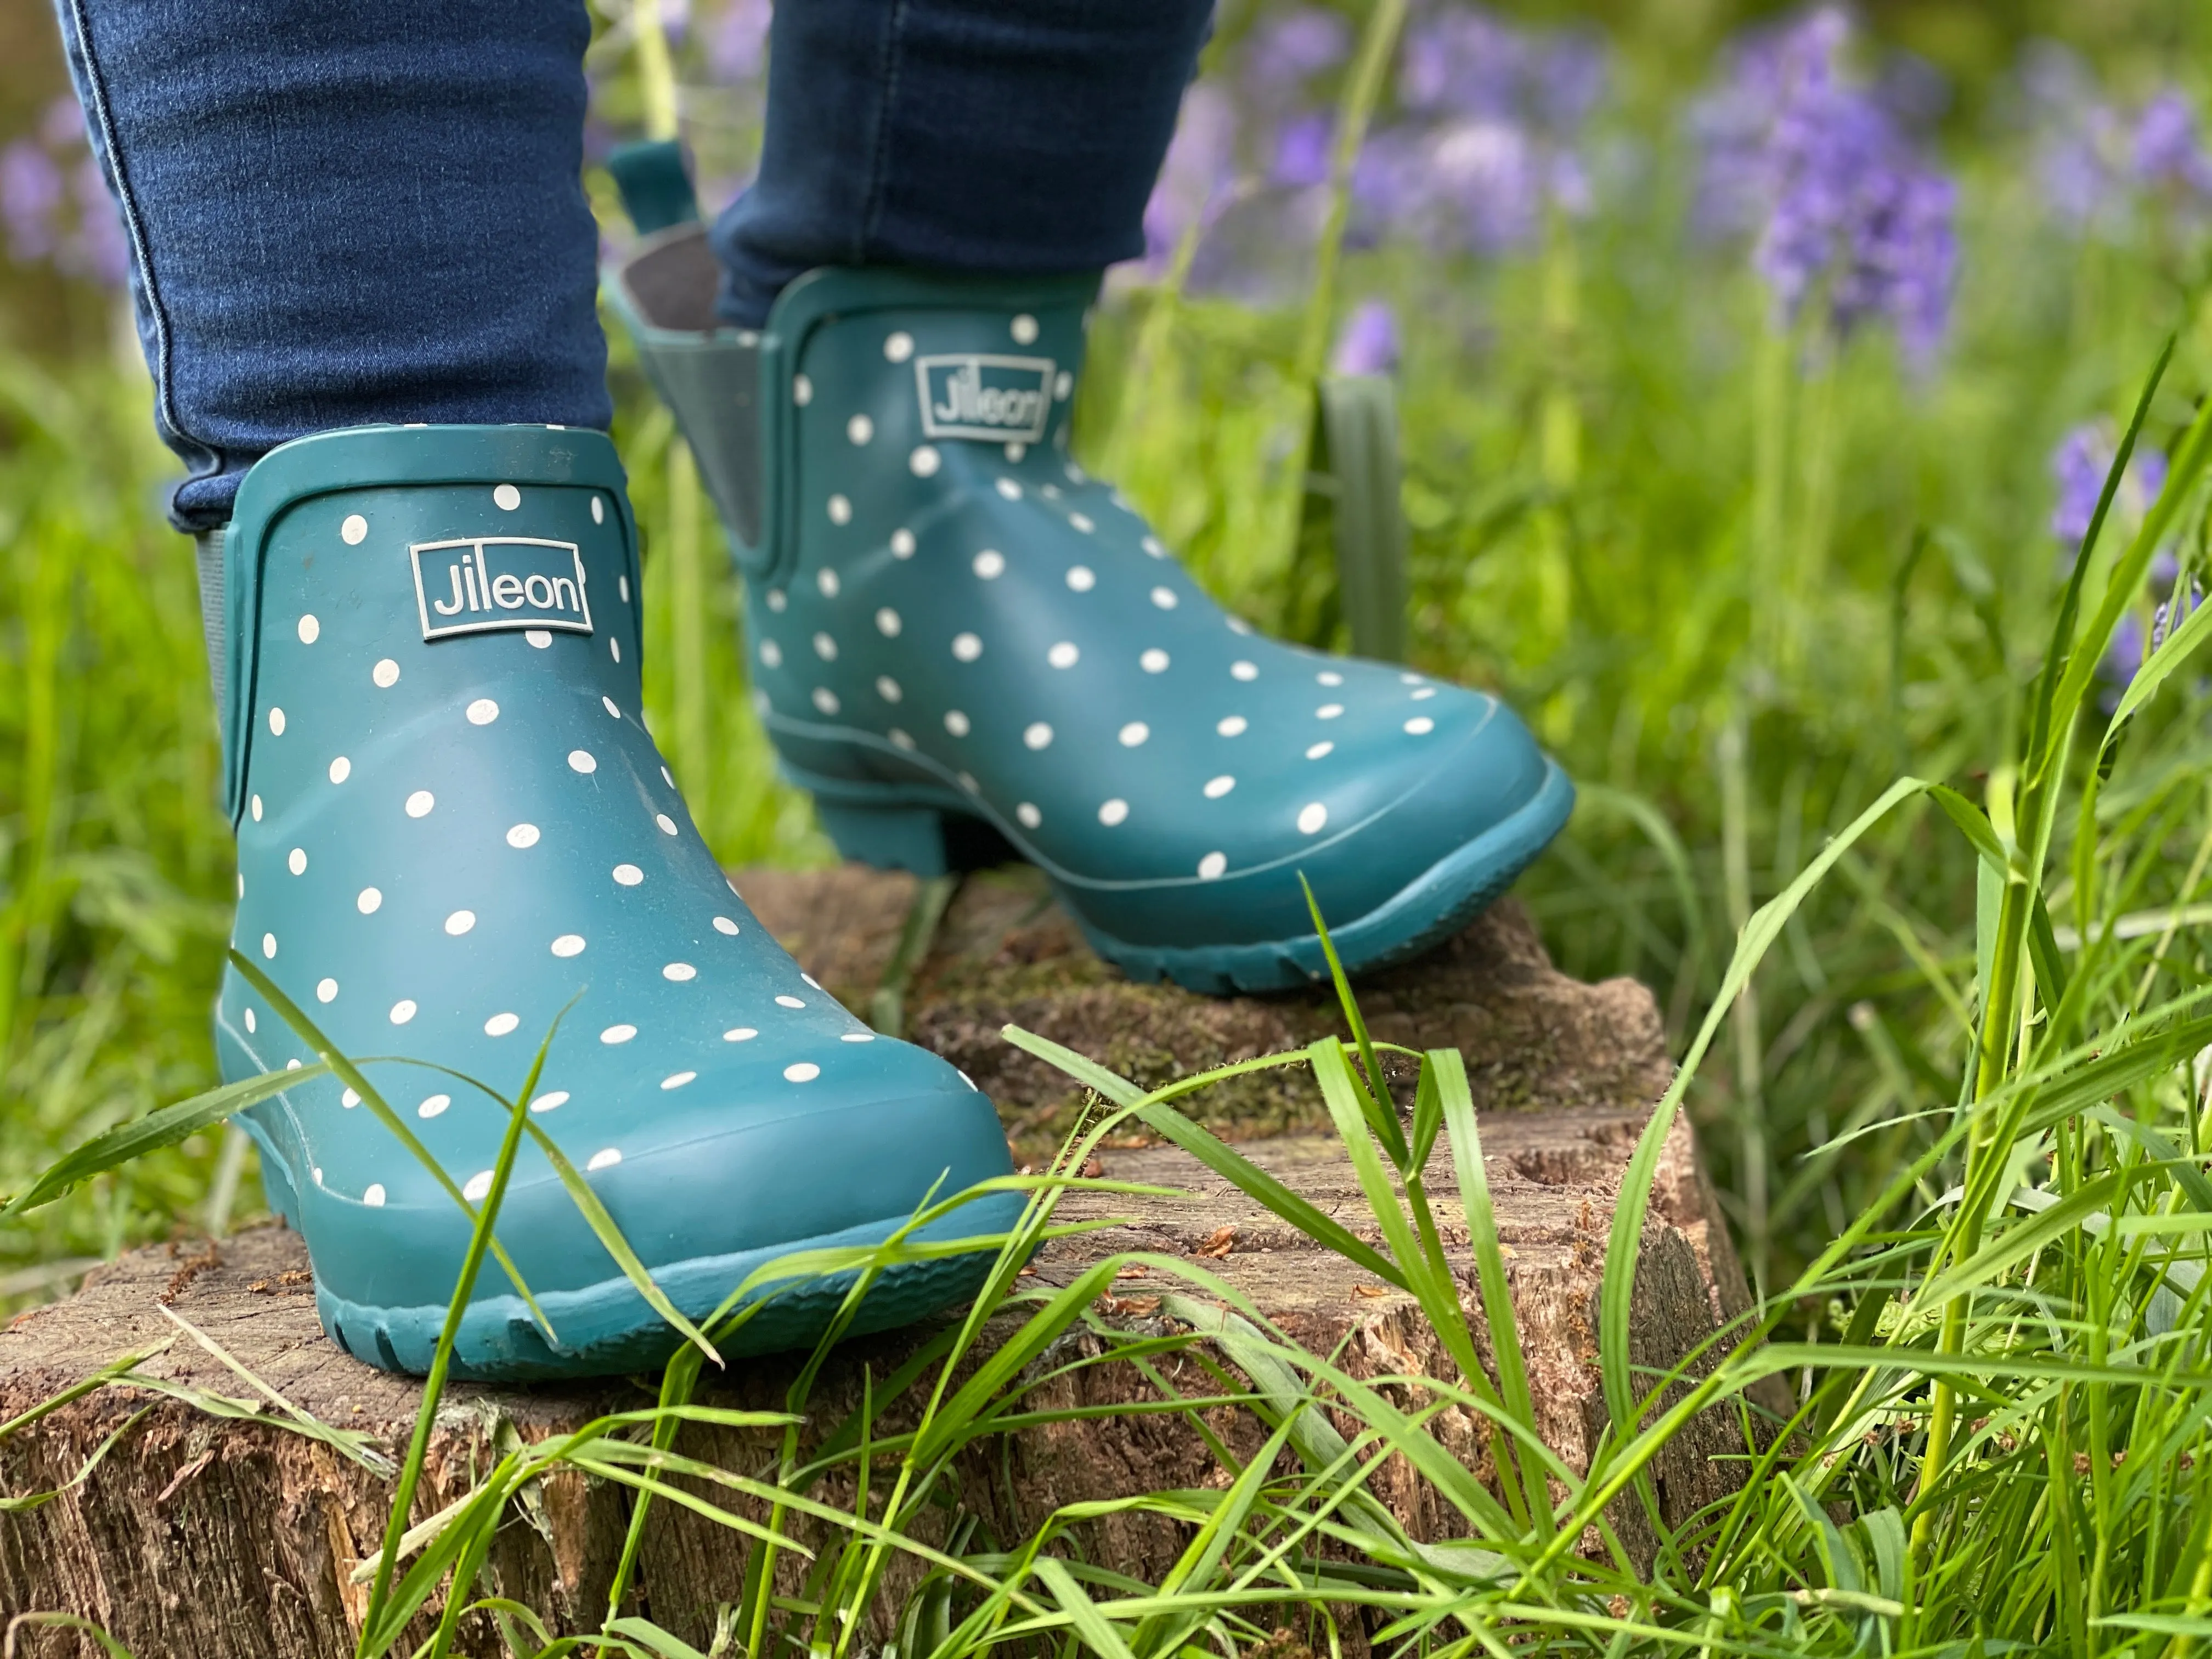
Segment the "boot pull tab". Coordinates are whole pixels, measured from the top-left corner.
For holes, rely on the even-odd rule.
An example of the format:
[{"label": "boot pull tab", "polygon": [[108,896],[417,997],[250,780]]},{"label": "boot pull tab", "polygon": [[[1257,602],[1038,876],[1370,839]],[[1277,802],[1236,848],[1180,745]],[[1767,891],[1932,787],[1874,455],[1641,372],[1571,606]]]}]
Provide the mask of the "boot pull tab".
[{"label": "boot pull tab", "polygon": [[628,143],[615,149],[605,163],[617,187],[624,210],[639,234],[649,236],[678,225],[699,221],[700,214],[679,141],[653,140]]}]

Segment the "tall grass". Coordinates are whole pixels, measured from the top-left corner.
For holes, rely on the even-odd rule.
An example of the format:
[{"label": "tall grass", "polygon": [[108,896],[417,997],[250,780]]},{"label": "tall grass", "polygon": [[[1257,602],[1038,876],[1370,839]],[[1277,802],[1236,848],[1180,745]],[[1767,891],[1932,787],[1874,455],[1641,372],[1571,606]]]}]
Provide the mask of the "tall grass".
[{"label": "tall grass", "polygon": [[[1966,158],[1966,289],[1948,359],[1918,376],[1872,335],[1836,350],[1780,333],[1734,256],[1689,243],[1669,176],[1523,264],[1449,263],[1395,249],[1342,252],[1337,293],[1392,296],[1415,338],[1401,380],[1418,663],[1510,693],[1584,787],[1575,824],[1522,885],[1564,966],[1650,980],[1686,1057],[1617,1211],[1600,1318],[1608,1430],[1585,1471],[1561,1467],[1532,1435],[1471,1112],[1446,1054],[1429,1054],[1413,1100],[1376,1098],[1359,1036],[1282,1060],[1311,1070],[1358,1170],[1382,1248],[1296,1206],[1176,1112],[1195,1079],[1149,1097],[1061,1053],[1075,1076],[1422,1304],[1455,1369],[1386,1389],[1299,1350],[1188,1261],[1168,1336],[1121,1332],[1090,1305],[1110,1275],[1048,1293],[1013,1276],[1066,1182],[1042,1177],[978,1308],[901,1382],[923,1405],[890,1433],[889,1387],[848,1423],[776,1422],[784,1455],[766,1475],[684,1462],[680,1425],[714,1420],[679,1358],[655,1407],[520,1454],[386,1564],[376,1642],[450,1577],[465,1602],[487,1530],[526,1485],[562,1464],[672,1502],[672,1470],[726,1494],[716,1514],[753,1540],[755,1571],[732,1589],[724,1650],[962,1656],[1006,1643],[1115,1659],[1244,1649],[1278,1627],[1318,1651],[1368,1644],[1428,1656],[1547,1644],[1617,1653],[2191,1651],[2212,1631],[2212,1505],[2204,1501],[2212,1023],[2202,935],[2212,848],[2201,612],[2122,694],[2094,671],[2161,545],[2203,571],[2212,313],[2188,258],[2060,245],[2030,211],[2012,155]],[[0,1188],[21,1195],[61,1153],[200,1087],[229,875],[188,562],[155,513],[143,388],[96,364],[55,380],[0,363],[0,580],[9,584],[0,734],[8,884],[0,975]],[[1330,643],[1329,572],[1283,531],[1310,396],[1312,319],[1167,286],[1117,290],[1100,313],[1080,432],[1213,590],[1263,625]],[[1079,1325],[1104,1345],[1098,1364],[1187,1352],[1267,1437],[1219,1489],[1135,1500],[1188,1530],[1188,1552],[1167,1583],[1138,1584],[1086,1556],[1085,1510],[1013,1540],[919,1525],[960,1448],[1033,1411],[1030,1356]],[[803,802],[774,785],[729,630],[738,606],[685,468],[618,346],[619,431],[647,531],[647,708],[726,858],[821,857]],[[1626,1340],[1637,1227],[1660,1133],[1676,1111],[1697,1121],[1760,1294],[1753,1317],[1679,1376],[1639,1374]],[[179,1139],[132,1162],[101,1141],[97,1176],[0,1229],[0,1298],[40,1294],[78,1262],[192,1218],[216,1174],[224,1099],[175,1118]],[[2045,456],[2063,428],[2094,416],[2175,454],[2172,482],[2141,522],[2118,504],[2076,558],[2047,535]],[[1737,1414],[1747,1477],[1737,1497],[1670,1524],[1647,1501],[1650,1461],[1695,1411]],[[1442,1547],[1407,1539],[1367,1486],[1387,1456],[1403,1456],[1458,1531]],[[1489,1425],[1502,1482],[1480,1487],[1433,1437],[1445,1411]],[[684,1652],[619,1607],[584,1650]],[[1466,1213],[1437,1218],[1420,1180],[1432,1147],[1459,1166]],[[968,1378],[984,1318],[1012,1316],[1012,1361]],[[1764,1421],[1753,1385],[1783,1376],[1796,1414]],[[518,1651],[571,1651],[500,1607]],[[860,1478],[866,1512],[822,1498],[829,1473]],[[909,1245],[802,1267],[879,1272]],[[1622,1541],[1631,1511],[1658,1540],[1647,1565]]]}]

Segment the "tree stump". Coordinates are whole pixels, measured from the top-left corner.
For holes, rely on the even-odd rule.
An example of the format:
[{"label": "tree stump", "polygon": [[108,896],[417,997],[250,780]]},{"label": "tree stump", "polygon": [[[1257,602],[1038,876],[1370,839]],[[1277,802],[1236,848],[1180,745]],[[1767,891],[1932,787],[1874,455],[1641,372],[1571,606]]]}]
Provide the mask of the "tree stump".
[{"label": "tree stump", "polygon": [[[0,1613],[64,1611],[93,1620],[143,1659],[317,1659],[350,1653],[367,1591],[351,1575],[380,1542],[390,1482],[314,1440],[267,1422],[221,1418],[150,1390],[108,1388],[82,1396],[0,1443],[0,1492],[14,1498],[65,1486],[103,1441],[142,1412],[88,1476],[42,1505],[0,1516]],[[1434,953],[1359,987],[1375,1036],[1412,1047],[1458,1046],[1467,1055],[1522,1340],[1547,1443],[1578,1467],[1606,1419],[1595,1369],[1596,1291],[1620,1173],[1669,1070],[1656,1006],[1632,981],[1582,985],[1554,971],[1524,914],[1509,900]],[[750,904],[825,987],[862,1011],[888,970],[904,975],[908,1034],[961,1064],[999,1103],[1018,1158],[1042,1165],[1083,1109],[1082,1091],[997,1036],[1009,1022],[1056,1039],[1143,1083],[1299,1044],[1341,1027],[1328,990],[1218,1000],[1125,981],[1092,955],[1030,871],[988,872],[965,882],[918,967],[896,959],[915,884],[910,877],[851,868],[742,877]],[[177,1331],[164,1304],[299,1408],[403,1454],[420,1395],[416,1383],[356,1363],[321,1335],[298,1237],[268,1227],[136,1252],[91,1274],[76,1296],[21,1316],[0,1337],[0,1422]],[[1103,1175],[1182,1189],[1177,1199],[1072,1194],[1061,1218],[1121,1218],[1109,1230],[1054,1243],[1034,1264],[1042,1284],[1064,1284],[1103,1255],[1133,1250],[1199,1255],[1288,1334],[1362,1376],[1452,1373],[1416,1305],[1305,1240],[1176,1149],[1131,1139],[1101,1152]],[[961,1501],[1003,1540],[1024,1536],[1060,1504],[1222,1481],[1202,1439],[1177,1415],[1103,1416],[1024,1431],[970,1460]],[[1671,1366],[1748,1299],[1686,1122],[1670,1138],[1642,1248],[1635,1326],[1638,1362]],[[627,1490],[559,1474],[500,1536],[487,1576],[561,1631],[597,1626],[630,1510]],[[1192,1115],[1373,1243],[1364,1204],[1309,1076],[1272,1070],[1188,1101]],[[507,1444],[559,1433],[603,1411],[649,1406],[652,1378],[520,1389],[455,1386],[441,1415],[416,1519],[459,1497]],[[739,1587],[743,1540],[694,1513],[659,1505],[636,1578],[638,1609],[701,1647]],[[1718,1413],[1671,1446],[1653,1471],[1664,1513],[1678,1519],[1728,1491],[1741,1439]],[[812,1396],[817,1421],[834,1421],[913,1349],[910,1332],[842,1347]],[[1182,1542],[1164,1523],[1124,1516],[1093,1524],[1094,1556],[1141,1577],[1164,1571]],[[1132,1365],[1110,1361],[1048,1383],[1039,1407],[1124,1403],[1158,1396]],[[1384,1469],[1374,1489],[1419,1538],[1449,1536],[1457,1520],[1402,1469]],[[144,1369],[186,1386],[239,1397],[251,1388],[194,1341],[179,1339]],[[781,1408],[794,1363],[750,1360],[712,1388],[717,1403]],[[773,1462],[770,1436],[723,1430],[688,1434],[679,1449],[734,1469]],[[1123,1325],[1158,1320],[1160,1279],[1132,1276],[1099,1304],[1098,1317]],[[1208,1425],[1241,1454],[1261,1441],[1249,1413],[1219,1407]],[[1482,1436],[1450,1413],[1438,1433],[1488,1479]],[[73,1632],[24,1629],[25,1654],[96,1652]],[[1449,1156],[1442,1146],[1428,1175],[1441,1221],[1458,1212]],[[464,1624],[463,1652],[501,1652],[490,1625]],[[1167,1379],[1193,1395],[1214,1387],[1185,1360]],[[1465,1269],[1466,1236],[1445,1231]],[[1644,1522],[1617,1505],[1625,1536]]]}]

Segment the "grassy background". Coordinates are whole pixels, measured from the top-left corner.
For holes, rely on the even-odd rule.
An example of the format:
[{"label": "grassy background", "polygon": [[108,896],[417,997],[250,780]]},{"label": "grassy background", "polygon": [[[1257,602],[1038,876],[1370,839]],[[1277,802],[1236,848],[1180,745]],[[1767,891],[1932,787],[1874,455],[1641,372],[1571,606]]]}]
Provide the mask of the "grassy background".
[{"label": "grassy background", "polygon": [[[1612,128],[1647,145],[1646,183],[1522,257],[1486,262],[1386,247],[1348,256],[1341,295],[1393,300],[1409,337],[1401,389],[1415,580],[1413,653],[1422,667],[1508,691],[1587,789],[1573,829],[1522,885],[1561,962],[1577,974],[1637,973],[1659,988],[1679,1030],[1710,996],[1735,925],[1900,769],[1967,781],[2002,762],[2058,577],[2045,457],[2067,426],[2120,413],[2163,332],[2180,330],[2182,354],[2151,428],[2161,437],[2212,370],[2202,247],[2075,246],[2041,212],[2002,94],[2021,40],[2060,25],[2122,86],[2142,86],[2207,30],[2191,5],[1878,8],[1875,24],[1944,64],[1960,88],[1944,145],[1962,183],[1963,275],[1953,343],[1930,374],[1917,377],[1871,332],[1808,373],[1804,343],[1778,341],[1739,249],[1694,242],[1669,123],[1735,12],[1687,4],[1552,9],[1609,21],[1620,47]],[[110,298],[21,264],[6,273],[0,453],[0,812],[7,884],[0,960],[0,1190],[86,1133],[202,1084],[230,854],[212,799],[213,740],[188,556],[156,505],[172,465],[145,433],[146,389]],[[1885,830],[1795,927],[1693,1101],[1761,1282],[1787,1271],[1843,1222],[1918,1133],[1909,1127],[1808,1160],[1838,1127],[1927,1110],[1957,1057],[1973,943],[1971,860],[1918,815]],[[1296,308],[1186,299],[1142,387],[1122,383],[1150,292],[1133,287],[1104,313],[1082,432],[1214,591],[1267,626],[1328,638],[1328,579],[1267,532],[1295,410]],[[647,702],[719,850],[731,861],[824,858],[804,802],[780,788],[745,707],[715,528],[672,514],[670,429],[616,343],[618,427],[649,535]],[[211,1143],[148,1162],[0,1237],[0,1294],[34,1292],[37,1264],[99,1255],[178,1224],[210,1179]],[[0,112],[39,108],[58,70],[36,9],[3,8],[0,34],[20,43]],[[2166,849],[2185,866],[2194,820],[2173,826]],[[2172,717],[2182,748],[2203,724],[2194,707]],[[619,127],[627,91],[612,79],[602,100]]]}]

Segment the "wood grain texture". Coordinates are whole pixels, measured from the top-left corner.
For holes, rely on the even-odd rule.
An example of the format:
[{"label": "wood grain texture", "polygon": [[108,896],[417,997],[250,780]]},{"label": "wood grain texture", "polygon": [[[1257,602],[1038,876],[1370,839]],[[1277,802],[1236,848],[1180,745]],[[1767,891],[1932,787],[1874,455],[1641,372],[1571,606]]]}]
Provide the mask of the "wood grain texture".
[{"label": "wood grain texture", "polygon": [[[270,1424],[216,1420],[174,1400],[111,1389],[76,1401],[0,1444],[0,1491],[15,1497],[61,1486],[110,1433],[152,1403],[87,1481],[39,1508],[0,1516],[0,1611],[70,1610],[98,1622],[138,1655],[307,1659],[349,1653],[364,1595],[349,1574],[380,1537],[388,1482],[312,1440]],[[1620,1170],[1668,1071],[1656,1008],[1632,981],[1583,986],[1554,972],[1523,915],[1509,902],[1425,959],[1361,988],[1378,1038],[1467,1052],[1520,1330],[1548,1444],[1578,1466],[1605,1419],[1595,1365],[1597,1284]],[[995,1036],[1011,1019],[1143,1081],[1296,1045],[1338,1028],[1333,999],[1320,992],[1215,1000],[1127,982],[1097,961],[1025,872],[972,878],[956,902],[908,999],[912,1036],[963,1065],[1000,1104],[1019,1157],[1042,1162],[1081,1108],[1080,1093]],[[414,1382],[367,1369],[322,1337],[297,1236],[264,1226],[222,1242],[139,1251],[94,1273],[76,1296],[19,1318],[0,1338],[0,1420],[39,1402],[134,1348],[175,1334],[156,1304],[167,1303],[300,1407],[402,1451],[419,1396]],[[1174,1148],[1129,1141],[1101,1153],[1104,1175],[1177,1189],[1176,1198],[1075,1194],[1060,1214],[1115,1224],[1047,1249],[1029,1283],[1063,1285],[1101,1256],[1139,1249],[1188,1257],[1227,1237],[1228,1254],[1202,1260],[1289,1334],[1365,1377],[1451,1371],[1416,1306],[1291,1231]],[[1060,1504],[1223,1480],[1201,1437],[1177,1416],[1103,1417],[1028,1430],[963,1457],[962,1501],[1002,1540],[1023,1535]],[[1634,1328],[1638,1362],[1669,1366],[1747,1298],[1686,1124],[1668,1141],[1642,1252]],[[747,902],[828,988],[860,1007],[894,950],[912,884],[905,877],[848,870],[740,875]],[[596,1624],[629,1511],[621,1489],[561,1475],[505,1528],[488,1571],[497,1586],[566,1629]],[[1364,1237],[1366,1209],[1309,1078],[1274,1072],[1195,1103],[1194,1114]],[[418,1519],[462,1493],[505,1444],[558,1433],[604,1410],[649,1405],[652,1378],[555,1387],[453,1389],[441,1413]],[[638,1608],[703,1645],[717,1605],[738,1595],[738,1540],[702,1517],[662,1506],[644,1552]],[[1670,1447],[1654,1472],[1664,1512],[1676,1519],[1727,1492],[1736,1431],[1718,1413]],[[912,1349],[911,1332],[848,1345],[816,1390],[811,1422],[831,1424]],[[1036,1406],[1107,1406],[1158,1397],[1133,1365],[1114,1361],[1068,1370],[1042,1386]],[[1158,1574],[1181,1546],[1171,1527],[1129,1516],[1092,1525],[1089,1547],[1127,1572]],[[1375,1489],[1419,1537],[1450,1536],[1459,1523],[1401,1468],[1385,1468]],[[753,1361],[713,1386],[718,1403],[780,1408],[793,1365]],[[774,1456],[767,1437],[721,1430],[687,1436],[682,1449],[730,1468],[758,1471]],[[149,1370],[234,1396],[249,1389],[202,1348],[177,1341]],[[1097,1316],[1141,1330],[1158,1322],[1161,1275],[1122,1279]],[[1448,1157],[1428,1172],[1470,1309],[1478,1308]],[[1438,1434],[1487,1480],[1487,1455],[1473,1423],[1448,1412]],[[1239,1451],[1260,1442],[1249,1415],[1218,1407],[1208,1425]],[[70,1633],[23,1632],[27,1655],[93,1652]],[[1169,1386],[1198,1395],[1214,1387],[1188,1358],[1164,1368]],[[1103,1352],[1097,1334],[1075,1334],[1056,1361]],[[468,1630],[464,1652],[499,1651],[486,1624]],[[1640,1516],[1619,1508],[1632,1547],[1648,1547]]]}]

